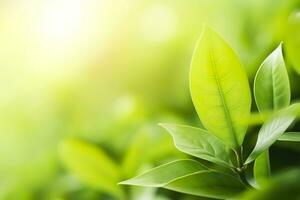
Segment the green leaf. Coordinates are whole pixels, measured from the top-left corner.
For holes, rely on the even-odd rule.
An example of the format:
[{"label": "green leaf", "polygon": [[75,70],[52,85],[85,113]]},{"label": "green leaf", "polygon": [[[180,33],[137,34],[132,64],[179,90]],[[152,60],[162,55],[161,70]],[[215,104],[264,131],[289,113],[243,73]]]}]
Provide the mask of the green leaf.
[{"label": "green leaf", "polygon": [[169,183],[164,186],[164,188],[172,190],[183,193],[185,193],[205,197],[213,198],[224,199],[230,198],[235,196],[241,192],[246,189],[244,184],[237,178],[233,176],[225,174],[215,171],[201,171],[176,179]]},{"label": "green leaf", "polygon": [[161,126],[165,128],[171,135],[178,150],[196,157],[227,167],[233,167],[230,157],[229,148],[226,147],[225,144],[213,135],[202,129],[189,126],[170,124],[161,124]]},{"label": "green leaf", "polygon": [[[271,111],[275,111],[287,107],[290,103],[291,94],[290,93],[290,87],[288,74],[285,65],[282,53],[282,45],[280,44],[264,61],[258,70],[255,77],[254,84],[254,95],[256,103],[258,109],[261,113]],[[270,175],[270,170],[269,153],[267,149],[255,160],[254,169],[254,176],[256,181],[260,186]]]},{"label": "green leaf", "polygon": [[270,167],[269,154],[269,150],[267,149],[255,159],[254,168],[254,175],[256,183],[260,186],[264,184],[266,180],[270,177]]},{"label": "green leaf", "polygon": [[190,75],[190,87],[192,100],[202,123],[208,131],[224,141],[229,147],[236,148],[242,144],[245,134],[247,126],[245,122],[248,120],[250,114],[251,98],[248,80],[246,73],[241,64],[237,56],[227,43],[216,33],[208,27],[205,27],[203,32],[196,46],[192,60]]},{"label": "green leaf", "polygon": [[278,140],[281,141],[287,141],[296,142],[300,142],[300,132],[288,132],[284,133],[284,134],[280,136]]},{"label": "green leaf", "polygon": [[179,177],[180,177],[197,172],[205,170],[207,170],[207,168],[196,161],[187,159],[181,159],[183,160],[179,160],[168,163],[155,168],[140,175],[134,178],[122,182],[119,184],[134,185],[140,186],[157,187],[162,187],[168,183],[169,182]]},{"label": "green leaf", "polygon": [[172,190],[184,193],[200,196],[215,198],[226,198],[231,197],[237,194],[245,189],[245,187],[238,178],[230,175],[224,174],[220,172],[209,170],[196,161],[190,160],[179,160],[158,167],[151,170],[141,175],[134,178],[120,183],[121,184],[134,185],[138,186],[153,187],[161,187]]},{"label": "green leaf", "polygon": [[279,111],[272,117],[264,123],[258,134],[258,136],[256,144],[252,152],[249,156],[245,163],[245,164],[249,163],[255,159],[264,151],[272,145],[285,131],[294,121],[296,118],[299,112],[299,108],[300,104],[294,104],[284,109]]},{"label": "green leaf", "polygon": [[64,165],[67,169],[84,183],[92,187],[94,187],[111,194],[120,197],[122,194],[119,187],[116,185],[119,180],[119,172],[118,168],[114,162],[99,148],[93,145],[77,139],[68,139],[63,142],[60,149],[60,156],[62,161]]},{"label": "green leaf", "polygon": [[286,32],[287,32],[285,40],[285,47],[287,55],[287,57],[289,61],[297,73],[300,74],[300,58],[299,54],[300,42],[299,34],[300,36],[300,12],[294,12],[290,17],[288,23],[288,27]]},{"label": "green leaf", "polygon": [[282,45],[280,44],[264,61],[257,72],[254,82],[254,95],[257,107],[258,107],[259,111],[269,111],[278,110],[282,108],[287,107],[290,103],[291,94],[290,93],[290,87],[288,74],[285,65],[282,53]]}]

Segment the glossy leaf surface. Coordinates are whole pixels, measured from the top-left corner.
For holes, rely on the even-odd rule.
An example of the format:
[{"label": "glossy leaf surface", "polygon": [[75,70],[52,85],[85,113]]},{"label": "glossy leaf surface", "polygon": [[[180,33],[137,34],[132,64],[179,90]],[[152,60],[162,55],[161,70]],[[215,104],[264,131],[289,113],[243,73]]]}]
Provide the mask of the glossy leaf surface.
[{"label": "glossy leaf surface", "polygon": [[294,121],[298,115],[299,109],[300,104],[293,104],[287,108],[279,111],[272,117],[264,123],[258,134],[258,136],[256,144],[252,152],[246,161],[247,164],[257,158],[260,154],[272,145],[286,130]]},{"label": "glossy leaf surface", "polygon": [[289,79],[285,64],[282,53],[282,45],[279,45],[276,50],[273,51],[265,60],[262,64],[257,72],[254,82],[254,95],[257,107],[258,107],[259,111],[269,111],[278,110],[282,108],[287,107],[290,103],[291,94],[290,93],[290,88]]}]

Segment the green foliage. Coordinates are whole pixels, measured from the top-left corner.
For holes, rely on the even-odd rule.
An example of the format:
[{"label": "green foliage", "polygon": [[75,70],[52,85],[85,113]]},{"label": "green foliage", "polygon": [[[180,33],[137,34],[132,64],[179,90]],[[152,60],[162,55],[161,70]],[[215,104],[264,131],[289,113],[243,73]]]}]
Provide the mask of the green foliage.
[{"label": "green foliage", "polygon": [[[255,77],[254,84],[254,95],[256,104],[258,109],[261,113],[265,112],[276,111],[283,108],[287,107],[290,103],[291,94],[290,93],[290,88],[289,79],[282,53],[282,44],[280,44],[264,61],[258,70]],[[254,169],[254,175],[256,182],[260,185],[260,183],[270,176],[270,168],[269,153],[267,149],[255,160]]]},{"label": "green foliage", "polygon": [[260,130],[258,134],[258,136],[256,144],[253,150],[247,159],[245,163],[247,164],[255,159],[264,151],[272,145],[276,140],[280,138],[280,137],[295,120],[299,111],[299,108],[300,104],[294,104],[283,110],[278,111],[275,115],[266,121]]},{"label": "green foliage", "polygon": [[290,97],[291,99],[289,79],[285,65],[282,53],[282,45],[280,44],[265,60],[260,67],[257,72],[254,82],[254,95],[257,107],[261,112],[277,110],[286,107],[290,104]]},{"label": "green foliage", "polygon": [[246,187],[242,184],[237,177],[208,169],[199,163],[195,161],[191,160],[179,160],[163,165],[162,165],[136,177],[120,183],[121,184],[125,184],[142,186],[155,187],[161,187],[172,190],[185,193],[201,196],[207,197],[222,198],[227,198],[237,194]]},{"label": "green foliage", "polygon": [[246,121],[249,116],[250,112],[251,99],[249,85],[245,70],[243,68],[237,56],[227,43],[216,33],[208,27],[206,25],[196,46],[192,60],[190,75],[190,84],[191,96],[196,109],[201,121],[207,130],[221,139],[228,145],[233,148],[239,147],[243,141],[247,126],[243,121]]},{"label": "green foliage", "polygon": [[[209,27],[205,26],[202,34],[196,46],[192,61],[190,75],[190,89],[193,102],[201,121],[205,128],[197,128],[189,126],[172,124],[161,124],[171,135],[178,150],[190,155],[215,164],[219,168],[205,167],[196,161],[190,160],[181,160],[162,165],[134,178],[121,182],[121,184],[151,187],[161,187],[179,192],[205,197],[223,199],[235,199],[242,192],[250,188],[254,190],[253,185],[264,188],[264,183],[270,175],[270,168],[268,148],[277,140],[294,141],[299,141],[299,133],[284,133],[300,114],[300,103],[289,105],[291,98],[289,80],[282,53],[281,45],[267,57],[258,70],[254,82],[254,94],[256,105],[261,114],[260,118],[265,120],[258,133],[256,143],[251,153],[244,159],[243,144],[248,143],[244,139],[249,120],[251,123],[250,110],[251,98],[247,76],[236,55],[225,41]],[[251,161],[255,161],[253,168],[253,177],[247,177],[246,171]],[[255,183],[250,181],[255,178]]]},{"label": "green foliage", "polygon": [[198,172],[182,177],[178,178],[164,186],[165,188],[176,191],[189,194],[206,197],[221,199],[226,199],[235,196],[242,191],[246,189],[245,185],[236,177],[216,171],[204,171]]},{"label": "green foliage", "polygon": [[[114,163],[118,176],[117,181],[125,180],[153,167],[167,162],[192,156],[211,170],[218,170],[237,177],[244,183],[246,170],[249,183],[257,184],[263,190],[279,170],[285,170],[294,166],[298,167],[300,151],[297,133],[300,129],[300,123],[293,123],[287,133],[282,134],[270,150],[272,163],[272,177],[262,184],[268,174],[267,149],[255,159],[255,163],[243,164],[255,145],[257,135],[260,125],[277,111],[270,109],[268,113],[252,113],[243,143],[234,148],[206,126],[202,127],[189,97],[188,65],[194,44],[201,31],[199,24],[205,22],[211,24],[234,49],[246,71],[251,84],[262,60],[282,41],[284,59],[288,70],[292,94],[292,102],[300,98],[300,90],[299,65],[300,34],[299,11],[299,0],[277,1],[272,0],[234,1],[220,0],[198,1],[151,1],[143,0],[123,1],[101,1],[87,0],[82,2],[74,1],[33,1],[28,8],[18,1],[12,3],[0,2],[1,19],[0,76],[2,95],[0,99],[1,114],[0,119],[0,200],[32,200],[36,199],[55,200],[147,200],[199,200],[208,198],[174,192],[159,188],[116,186],[115,182],[97,180],[105,170],[96,166],[101,158],[88,151],[81,157],[81,145],[75,145],[78,149],[63,156],[64,141],[73,138],[88,145]],[[202,129],[199,137],[191,131],[176,130],[170,135],[162,128],[155,125],[159,122],[170,122],[178,124],[188,124]],[[227,124],[207,109],[212,116],[214,128],[220,130],[218,126]],[[219,135],[229,134],[225,126]],[[253,101],[251,110],[255,112],[257,105]],[[261,85],[269,85],[269,79],[265,79]],[[281,199],[293,199],[293,195],[287,195]],[[212,147],[203,142],[199,145],[199,140],[207,141]],[[176,151],[171,138],[177,147],[181,151]],[[239,117],[238,122],[242,125],[243,121]],[[219,64],[218,71],[224,67]],[[214,52],[218,51],[214,43]],[[225,146],[219,145],[219,141]]]},{"label": "green foliage", "polygon": [[269,178],[271,173],[269,155],[269,150],[267,149],[260,155],[256,158],[254,163],[253,174],[257,185],[260,186]]}]

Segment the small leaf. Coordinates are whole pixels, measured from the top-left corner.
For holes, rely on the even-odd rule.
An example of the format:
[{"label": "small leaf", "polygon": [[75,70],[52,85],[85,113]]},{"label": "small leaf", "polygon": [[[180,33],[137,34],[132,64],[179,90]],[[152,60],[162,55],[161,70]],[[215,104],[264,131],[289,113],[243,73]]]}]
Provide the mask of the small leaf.
[{"label": "small leaf", "polygon": [[182,159],[184,160],[179,160],[168,163],[157,167],[151,170],[131,179],[122,182],[119,184],[134,185],[140,186],[157,187],[162,187],[165,185],[169,182],[179,177],[180,177],[197,172],[205,170],[207,170],[207,168],[196,161],[187,159]]},{"label": "small leaf", "polygon": [[279,111],[272,117],[264,123],[258,134],[258,136],[256,144],[252,152],[249,156],[245,163],[245,164],[249,163],[255,159],[264,151],[272,145],[285,131],[294,121],[296,118],[299,112],[299,108],[300,104],[294,104],[284,109]]},{"label": "small leaf", "polygon": [[190,85],[191,95],[193,102],[201,121],[206,129],[211,133],[215,135],[222,140],[229,146],[233,148],[236,148],[242,144],[246,132],[247,126],[244,122],[248,120],[250,113],[251,98],[248,80],[246,73],[241,64],[237,56],[228,44],[216,33],[208,27],[205,27],[203,32],[196,46],[192,60],[190,75]]},{"label": "small leaf", "polygon": [[230,149],[226,147],[224,143],[217,138],[215,136],[200,128],[196,128],[189,126],[170,124],[161,124],[161,126],[165,128],[171,135],[173,138],[175,145],[179,150],[183,152],[202,159],[227,167],[233,167],[229,154]]},{"label": "small leaf", "polygon": [[110,193],[119,197],[122,195],[120,188],[116,186],[116,185],[119,180],[119,171],[115,163],[99,148],[93,145],[77,139],[68,139],[63,142],[61,146],[60,153],[61,158],[63,163],[68,170],[77,177],[84,183],[92,187],[95,187],[103,191]]},{"label": "small leaf", "polygon": [[290,93],[290,87],[288,74],[285,65],[282,53],[282,45],[280,44],[264,61],[257,72],[254,82],[254,95],[257,107],[258,107],[259,111],[269,111],[278,110],[282,108],[287,107],[290,103],[291,94]]},{"label": "small leaf", "polygon": [[281,141],[287,141],[296,142],[300,142],[300,132],[288,132],[284,133],[284,134],[280,136],[278,140]]},{"label": "small leaf", "polygon": [[235,196],[239,193],[246,189],[245,188],[244,184],[236,177],[225,174],[215,171],[201,171],[176,179],[169,183],[164,186],[165,188],[179,192],[184,193],[200,196],[213,198],[224,199],[230,198]]}]

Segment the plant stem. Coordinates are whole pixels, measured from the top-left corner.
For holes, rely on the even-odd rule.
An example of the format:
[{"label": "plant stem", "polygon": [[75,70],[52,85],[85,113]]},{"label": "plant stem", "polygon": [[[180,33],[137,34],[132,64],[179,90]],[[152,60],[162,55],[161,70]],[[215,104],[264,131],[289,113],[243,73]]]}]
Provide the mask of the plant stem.
[{"label": "plant stem", "polygon": [[240,178],[243,183],[249,188],[253,188],[249,183],[246,178],[245,170],[246,166],[245,164],[244,166],[243,155],[243,148],[241,147],[236,150],[234,150],[235,156],[236,154],[237,165],[238,165],[235,169],[236,172]]}]

